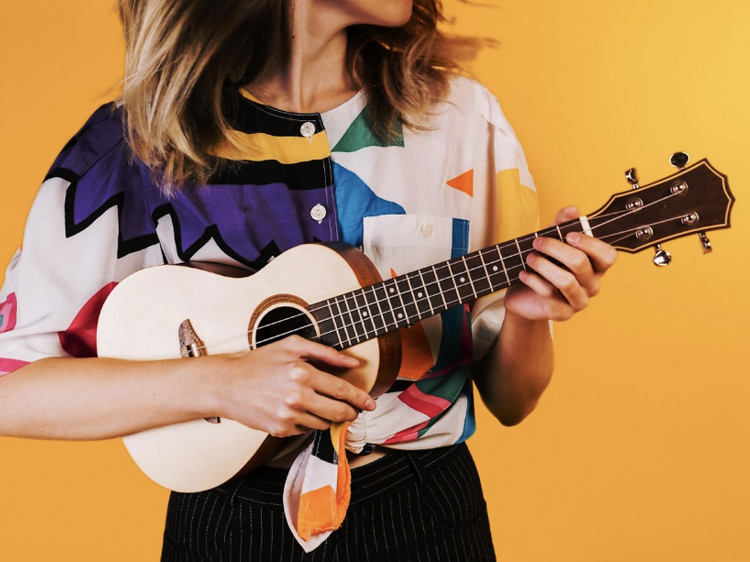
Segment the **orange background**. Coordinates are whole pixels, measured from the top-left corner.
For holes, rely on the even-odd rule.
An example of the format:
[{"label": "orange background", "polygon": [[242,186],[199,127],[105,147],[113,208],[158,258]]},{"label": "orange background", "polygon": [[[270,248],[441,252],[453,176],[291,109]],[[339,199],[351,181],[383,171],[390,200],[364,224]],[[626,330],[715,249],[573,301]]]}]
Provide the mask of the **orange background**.
[{"label": "orange background", "polygon": [[[543,223],[550,222],[557,208],[575,202],[584,212],[596,210],[614,192],[628,188],[622,171],[636,165],[644,184],[672,173],[666,159],[674,150],[690,151],[694,161],[706,157],[727,176],[737,198],[732,229],[709,234],[716,251],[702,256],[697,237],[667,243],[675,262],[664,270],[652,266],[649,253],[622,256],[590,308],[572,321],[556,325],[557,371],[538,411],[517,428],[504,429],[479,408],[479,432],[470,442],[483,478],[500,561],[693,561],[730,562],[750,560],[750,383],[744,353],[750,304],[745,280],[750,199],[747,136],[750,129],[750,3],[742,1],[600,0],[490,0],[490,8],[460,6],[450,0],[448,10],[458,16],[457,31],[498,38],[500,48],[483,54],[474,71],[498,95],[523,144],[540,193]],[[21,239],[23,222],[37,187],[58,151],[98,105],[111,98],[122,71],[123,42],[112,0],[4,2],[0,30],[0,164],[4,173],[0,203],[0,261],[6,264]],[[117,440],[97,443],[51,443],[2,438],[0,446],[0,561],[123,561],[157,560],[167,494],[139,473]]]}]

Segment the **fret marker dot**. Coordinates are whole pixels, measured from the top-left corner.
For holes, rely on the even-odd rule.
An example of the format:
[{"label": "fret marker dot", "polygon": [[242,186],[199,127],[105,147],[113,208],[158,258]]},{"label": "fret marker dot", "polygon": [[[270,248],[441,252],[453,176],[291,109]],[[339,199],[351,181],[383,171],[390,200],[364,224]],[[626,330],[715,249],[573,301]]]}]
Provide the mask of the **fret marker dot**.
[{"label": "fret marker dot", "polygon": [[466,278],[463,277],[459,278],[459,281],[462,283],[466,282],[465,281],[465,279]]},{"label": "fret marker dot", "polygon": [[417,294],[418,298],[422,298],[423,294],[424,293],[418,292]]},{"label": "fret marker dot", "polygon": [[401,313],[400,313],[397,315],[399,319],[403,318],[403,314]]},{"label": "fret marker dot", "polygon": [[368,315],[367,311],[364,311],[362,314],[363,317],[366,317]]},{"label": "fret marker dot", "polygon": [[493,271],[498,271],[498,267],[497,266],[493,266]]},{"label": "fret marker dot", "polygon": [[394,293],[395,291],[395,289],[394,288],[390,288],[389,291],[390,293]]}]

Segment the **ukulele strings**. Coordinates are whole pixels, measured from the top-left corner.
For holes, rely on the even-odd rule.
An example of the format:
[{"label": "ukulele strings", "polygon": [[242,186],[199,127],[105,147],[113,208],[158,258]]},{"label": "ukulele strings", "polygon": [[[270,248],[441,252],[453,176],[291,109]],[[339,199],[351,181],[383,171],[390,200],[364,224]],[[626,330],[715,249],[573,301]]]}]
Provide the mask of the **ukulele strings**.
[{"label": "ukulele strings", "polygon": [[[525,242],[533,238],[537,238],[539,234],[543,235],[555,231],[559,225],[556,225],[530,235],[525,236],[503,244],[497,245],[498,253],[502,258],[485,263],[481,266],[465,269],[470,278],[470,272],[475,271],[496,264],[500,263],[504,266],[504,271],[509,273],[520,268],[527,269],[523,260],[520,265],[513,266],[508,268],[505,267],[504,260],[517,257],[524,257],[535,250],[532,248],[522,252],[518,252],[504,256],[500,255],[500,250],[514,246],[518,242]],[[336,324],[335,320],[343,319],[344,323],[341,327],[345,334],[347,334],[347,343],[351,343],[352,339],[348,337],[347,328],[352,327],[359,322],[364,326],[365,319],[370,317],[368,312],[368,317],[362,317],[361,311],[367,309],[367,306],[357,306],[324,319],[334,321],[334,329],[320,334],[320,338],[337,332]],[[596,218],[608,217],[612,216],[613,218],[596,225],[590,227],[590,232],[596,230],[606,225],[640,211],[648,207],[662,202],[681,193],[677,192],[656,200],[641,207],[620,211],[615,211]],[[389,328],[391,325],[398,326],[399,321],[389,322],[385,321],[385,316],[389,311],[383,311],[380,306],[381,303],[389,302],[390,312],[395,318],[395,314],[386,293],[386,298],[382,299],[378,299],[376,294],[376,300],[368,305],[377,304],[385,328]],[[598,237],[602,240],[620,236],[610,243],[615,243],[630,236],[642,227],[636,227]],[[259,341],[254,343],[257,347],[269,341],[281,338],[308,328],[308,326],[301,326]],[[299,318],[307,315],[303,312],[298,313],[272,322],[263,327],[266,328],[298,318]],[[444,262],[444,265],[434,266],[436,276],[436,280],[422,285],[426,291],[428,286],[439,284],[440,280],[437,277],[437,271],[448,268],[450,273],[450,265]],[[250,329],[244,334],[239,334],[229,339],[214,343],[214,345],[226,343],[233,340],[253,334],[254,330]],[[454,300],[446,301],[444,294],[440,291],[446,306],[449,308],[461,304],[462,300],[452,301]],[[653,223],[654,226],[682,218],[681,215]],[[414,299],[410,304],[418,305],[420,302],[429,301],[430,295],[420,299]],[[308,309],[309,312],[317,311],[331,305],[325,304]],[[470,285],[471,281],[467,283],[456,284],[456,289]],[[352,314],[356,312],[361,314],[358,321],[353,319]],[[404,294],[398,287],[394,281],[395,288],[399,291],[396,296],[400,296]],[[352,320],[351,324],[346,322],[345,316],[348,314]],[[405,277],[410,287],[409,277],[410,273],[406,273]],[[371,330],[365,330],[364,336],[367,337]],[[198,349],[205,349],[206,345],[198,347]],[[343,344],[343,339],[339,336],[339,340]],[[368,287],[364,287],[359,290],[364,290]],[[347,303],[346,297],[343,303]],[[575,232],[582,233],[580,230]],[[573,222],[579,219],[573,219]],[[372,331],[374,334],[377,330]]]}]

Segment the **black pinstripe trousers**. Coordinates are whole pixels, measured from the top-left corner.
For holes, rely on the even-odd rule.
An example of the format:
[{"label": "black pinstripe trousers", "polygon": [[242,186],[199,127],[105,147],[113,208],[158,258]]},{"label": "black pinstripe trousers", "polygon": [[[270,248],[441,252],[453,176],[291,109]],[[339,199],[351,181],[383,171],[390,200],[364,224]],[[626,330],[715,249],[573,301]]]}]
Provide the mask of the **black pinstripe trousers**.
[{"label": "black pinstripe trousers", "polygon": [[485,502],[475,464],[465,444],[455,446],[424,451],[395,452],[352,471],[352,500],[343,525],[313,552],[305,554],[287,527],[282,504],[282,493],[287,471],[263,467],[243,478],[205,492],[191,494],[171,493],[168,509],[161,562],[343,562],[348,561],[449,562],[496,561]]}]

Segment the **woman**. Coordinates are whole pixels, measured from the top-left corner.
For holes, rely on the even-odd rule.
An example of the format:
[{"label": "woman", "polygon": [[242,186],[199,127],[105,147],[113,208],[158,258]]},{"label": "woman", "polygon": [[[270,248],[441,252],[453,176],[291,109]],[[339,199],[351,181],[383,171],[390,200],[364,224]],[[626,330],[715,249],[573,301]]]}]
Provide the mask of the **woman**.
[{"label": "woman", "polygon": [[[569,232],[565,242],[539,237],[507,295],[480,298],[471,308],[458,306],[402,332],[404,353],[398,382],[375,403],[365,392],[326,372],[357,365],[353,359],[321,344],[291,337],[255,350],[195,359],[133,362],[96,357],[95,329],[101,305],[115,285],[132,272],[157,264],[202,261],[259,269],[284,250],[305,242],[341,240],[363,248],[386,279],[536,230],[535,194],[520,146],[494,98],[475,82],[455,76],[458,56],[474,44],[445,38],[435,30],[442,16],[438,0],[340,0],[212,2],[205,0],[122,0],[127,43],[127,75],[120,105],[101,108],[62,151],[43,185],[29,217],[23,249],[12,259],[0,298],[4,312],[0,332],[1,434],[36,438],[102,439],[209,416],[229,418],[279,437],[301,436],[262,469],[203,493],[171,495],[162,560],[494,560],[480,483],[464,442],[473,433],[472,378],[491,412],[506,426],[518,423],[533,410],[553,371],[549,320],[564,320],[585,307],[616,256],[612,247],[585,235]],[[350,503],[345,479],[330,483],[336,492],[329,520],[316,520],[299,501],[306,482],[316,481],[327,429],[337,422],[352,422],[345,438],[352,468]],[[333,465],[345,465],[343,451],[327,451]],[[576,217],[574,208],[559,212],[558,224]]]}]

